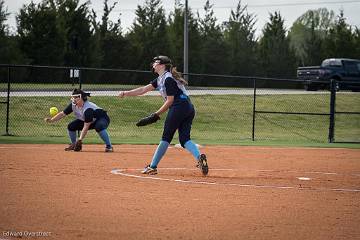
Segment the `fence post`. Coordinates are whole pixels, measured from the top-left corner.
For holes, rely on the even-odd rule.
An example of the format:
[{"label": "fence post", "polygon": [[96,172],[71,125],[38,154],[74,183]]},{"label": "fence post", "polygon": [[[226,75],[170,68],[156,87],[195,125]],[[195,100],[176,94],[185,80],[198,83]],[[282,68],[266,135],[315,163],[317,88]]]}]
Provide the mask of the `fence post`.
[{"label": "fence post", "polygon": [[79,84],[79,88],[82,89],[82,83],[81,74],[81,70],[79,69],[77,69],[78,73]]},{"label": "fence post", "polygon": [[335,120],[335,113],[336,95],[336,81],[335,79],[331,79],[330,86],[331,95],[330,96],[330,114],[329,125],[328,142],[333,144],[334,140]]},{"label": "fence post", "polygon": [[8,65],[8,70],[7,79],[8,83],[7,90],[7,99],[6,103],[7,105],[6,122],[6,132],[4,136],[11,136],[11,134],[9,132],[9,120],[10,104],[10,75],[11,77],[10,72],[11,67],[9,66]]},{"label": "fence post", "polygon": [[256,113],[255,115],[256,109],[256,80],[254,77],[253,84],[254,91],[253,100],[253,114],[252,129],[252,141],[255,141],[255,121]]}]

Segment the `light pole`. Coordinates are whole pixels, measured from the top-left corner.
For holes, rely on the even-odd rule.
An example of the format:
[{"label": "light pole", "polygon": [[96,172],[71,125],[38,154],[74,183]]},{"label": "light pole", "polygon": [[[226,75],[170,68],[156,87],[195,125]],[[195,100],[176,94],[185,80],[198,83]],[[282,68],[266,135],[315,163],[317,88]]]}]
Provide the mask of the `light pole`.
[{"label": "light pole", "polygon": [[184,78],[187,82],[189,80],[188,71],[188,0],[185,0],[185,4],[184,19],[184,58],[183,62],[184,66],[183,72],[184,74]]}]

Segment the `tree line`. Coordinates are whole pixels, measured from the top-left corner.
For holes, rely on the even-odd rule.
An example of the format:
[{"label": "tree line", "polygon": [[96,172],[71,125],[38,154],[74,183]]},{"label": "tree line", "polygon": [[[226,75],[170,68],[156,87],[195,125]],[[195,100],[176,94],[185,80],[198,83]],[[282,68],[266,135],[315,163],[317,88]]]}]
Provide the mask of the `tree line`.
[{"label": "tree line", "polygon": [[[129,30],[123,31],[120,18],[115,22],[110,20],[109,16],[118,2],[110,4],[108,0],[103,1],[103,13],[100,21],[95,11],[90,8],[90,2],[80,4],[79,0],[44,0],[37,4],[32,2],[24,5],[16,15],[17,27],[16,33],[11,34],[6,21],[9,16],[4,0],[0,0],[0,63],[9,64],[19,64],[127,69],[149,70],[149,61],[156,55],[169,55],[172,59],[180,72],[183,67],[183,51],[184,5],[178,0],[174,0],[174,9],[167,16],[161,0],[146,0],[143,5],[138,5],[135,11],[135,19]],[[360,29],[349,25],[342,10],[338,15],[324,8],[309,10],[298,18],[288,30],[284,27],[284,19],[279,11],[270,13],[268,21],[263,28],[259,37],[255,35],[256,15],[248,11],[247,6],[239,1],[236,8],[232,10],[227,21],[219,24],[214,14],[213,5],[207,0],[204,6],[204,16],[200,17],[199,13],[189,9],[189,73],[219,74],[289,78],[295,77],[297,66],[319,65],[324,58],[335,57],[360,58]]]}]

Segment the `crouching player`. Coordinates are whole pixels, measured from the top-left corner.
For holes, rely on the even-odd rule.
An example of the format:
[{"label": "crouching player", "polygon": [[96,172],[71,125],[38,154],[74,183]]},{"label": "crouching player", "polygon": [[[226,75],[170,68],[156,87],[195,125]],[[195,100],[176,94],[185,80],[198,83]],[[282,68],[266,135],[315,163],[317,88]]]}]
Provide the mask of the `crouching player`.
[{"label": "crouching player", "polygon": [[[69,123],[67,128],[69,137],[71,142],[68,147],[65,148],[65,151],[82,151],[82,143],[89,129],[95,129],[99,135],[106,145],[105,148],[105,152],[113,152],[113,148],[107,131],[110,121],[110,119],[106,111],[96,105],[96,104],[87,100],[90,94],[85,92],[80,89],[74,89],[71,96],[71,101],[69,105],[61,112],[52,117],[48,117],[43,120],[48,123],[52,123],[58,121],[73,112],[76,118],[76,119]],[[79,138],[77,140],[76,131],[81,131]]]}]

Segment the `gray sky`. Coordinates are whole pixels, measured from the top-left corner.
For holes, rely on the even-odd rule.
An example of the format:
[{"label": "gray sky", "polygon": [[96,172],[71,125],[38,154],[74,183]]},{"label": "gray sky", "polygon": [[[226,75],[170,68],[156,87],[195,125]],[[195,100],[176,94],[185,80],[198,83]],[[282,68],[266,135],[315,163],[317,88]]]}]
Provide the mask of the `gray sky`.
[{"label": "gray sky", "polygon": [[[346,22],[351,25],[360,28],[360,0],[296,0],[292,1],[286,0],[241,0],[242,6],[248,5],[248,12],[256,15],[257,22],[256,27],[258,36],[265,25],[269,20],[269,14],[279,10],[285,21],[286,28],[289,29],[295,20],[309,9],[317,9],[325,6],[329,10],[333,10],[337,16],[342,8],[346,18]],[[114,22],[120,17],[122,27],[125,31],[131,26],[135,18],[135,10],[138,5],[142,5],[146,0],[109,0],[109,5],[116,1],[118,2],[110,17]],[[239,0],[210,0],[216,17],[219,23],[228,20],[231,10],[235,10]],[[7,24],[9,24],[12,32],[15,32],[16,23],[15,16],[19,11],[23,4],[27,4],[31,2],[30,0],[5,0],[5,6],[10,14]],[[194,14],[197,10],[202,18],[204,13],[203,8],[207,0],[188,0],[188,4]],[[98,17],[102,16],[103,0],[91,0],[90,8],[94,9],[97,13]],[[162,0],[167,16],[174,8],[174,4],[175,0]],[[36,3],[41,2],[41,0],[32,0]],[[80,0],[81,4],[86,0]],[[180,0],[182,4],[186,0]]]}]

